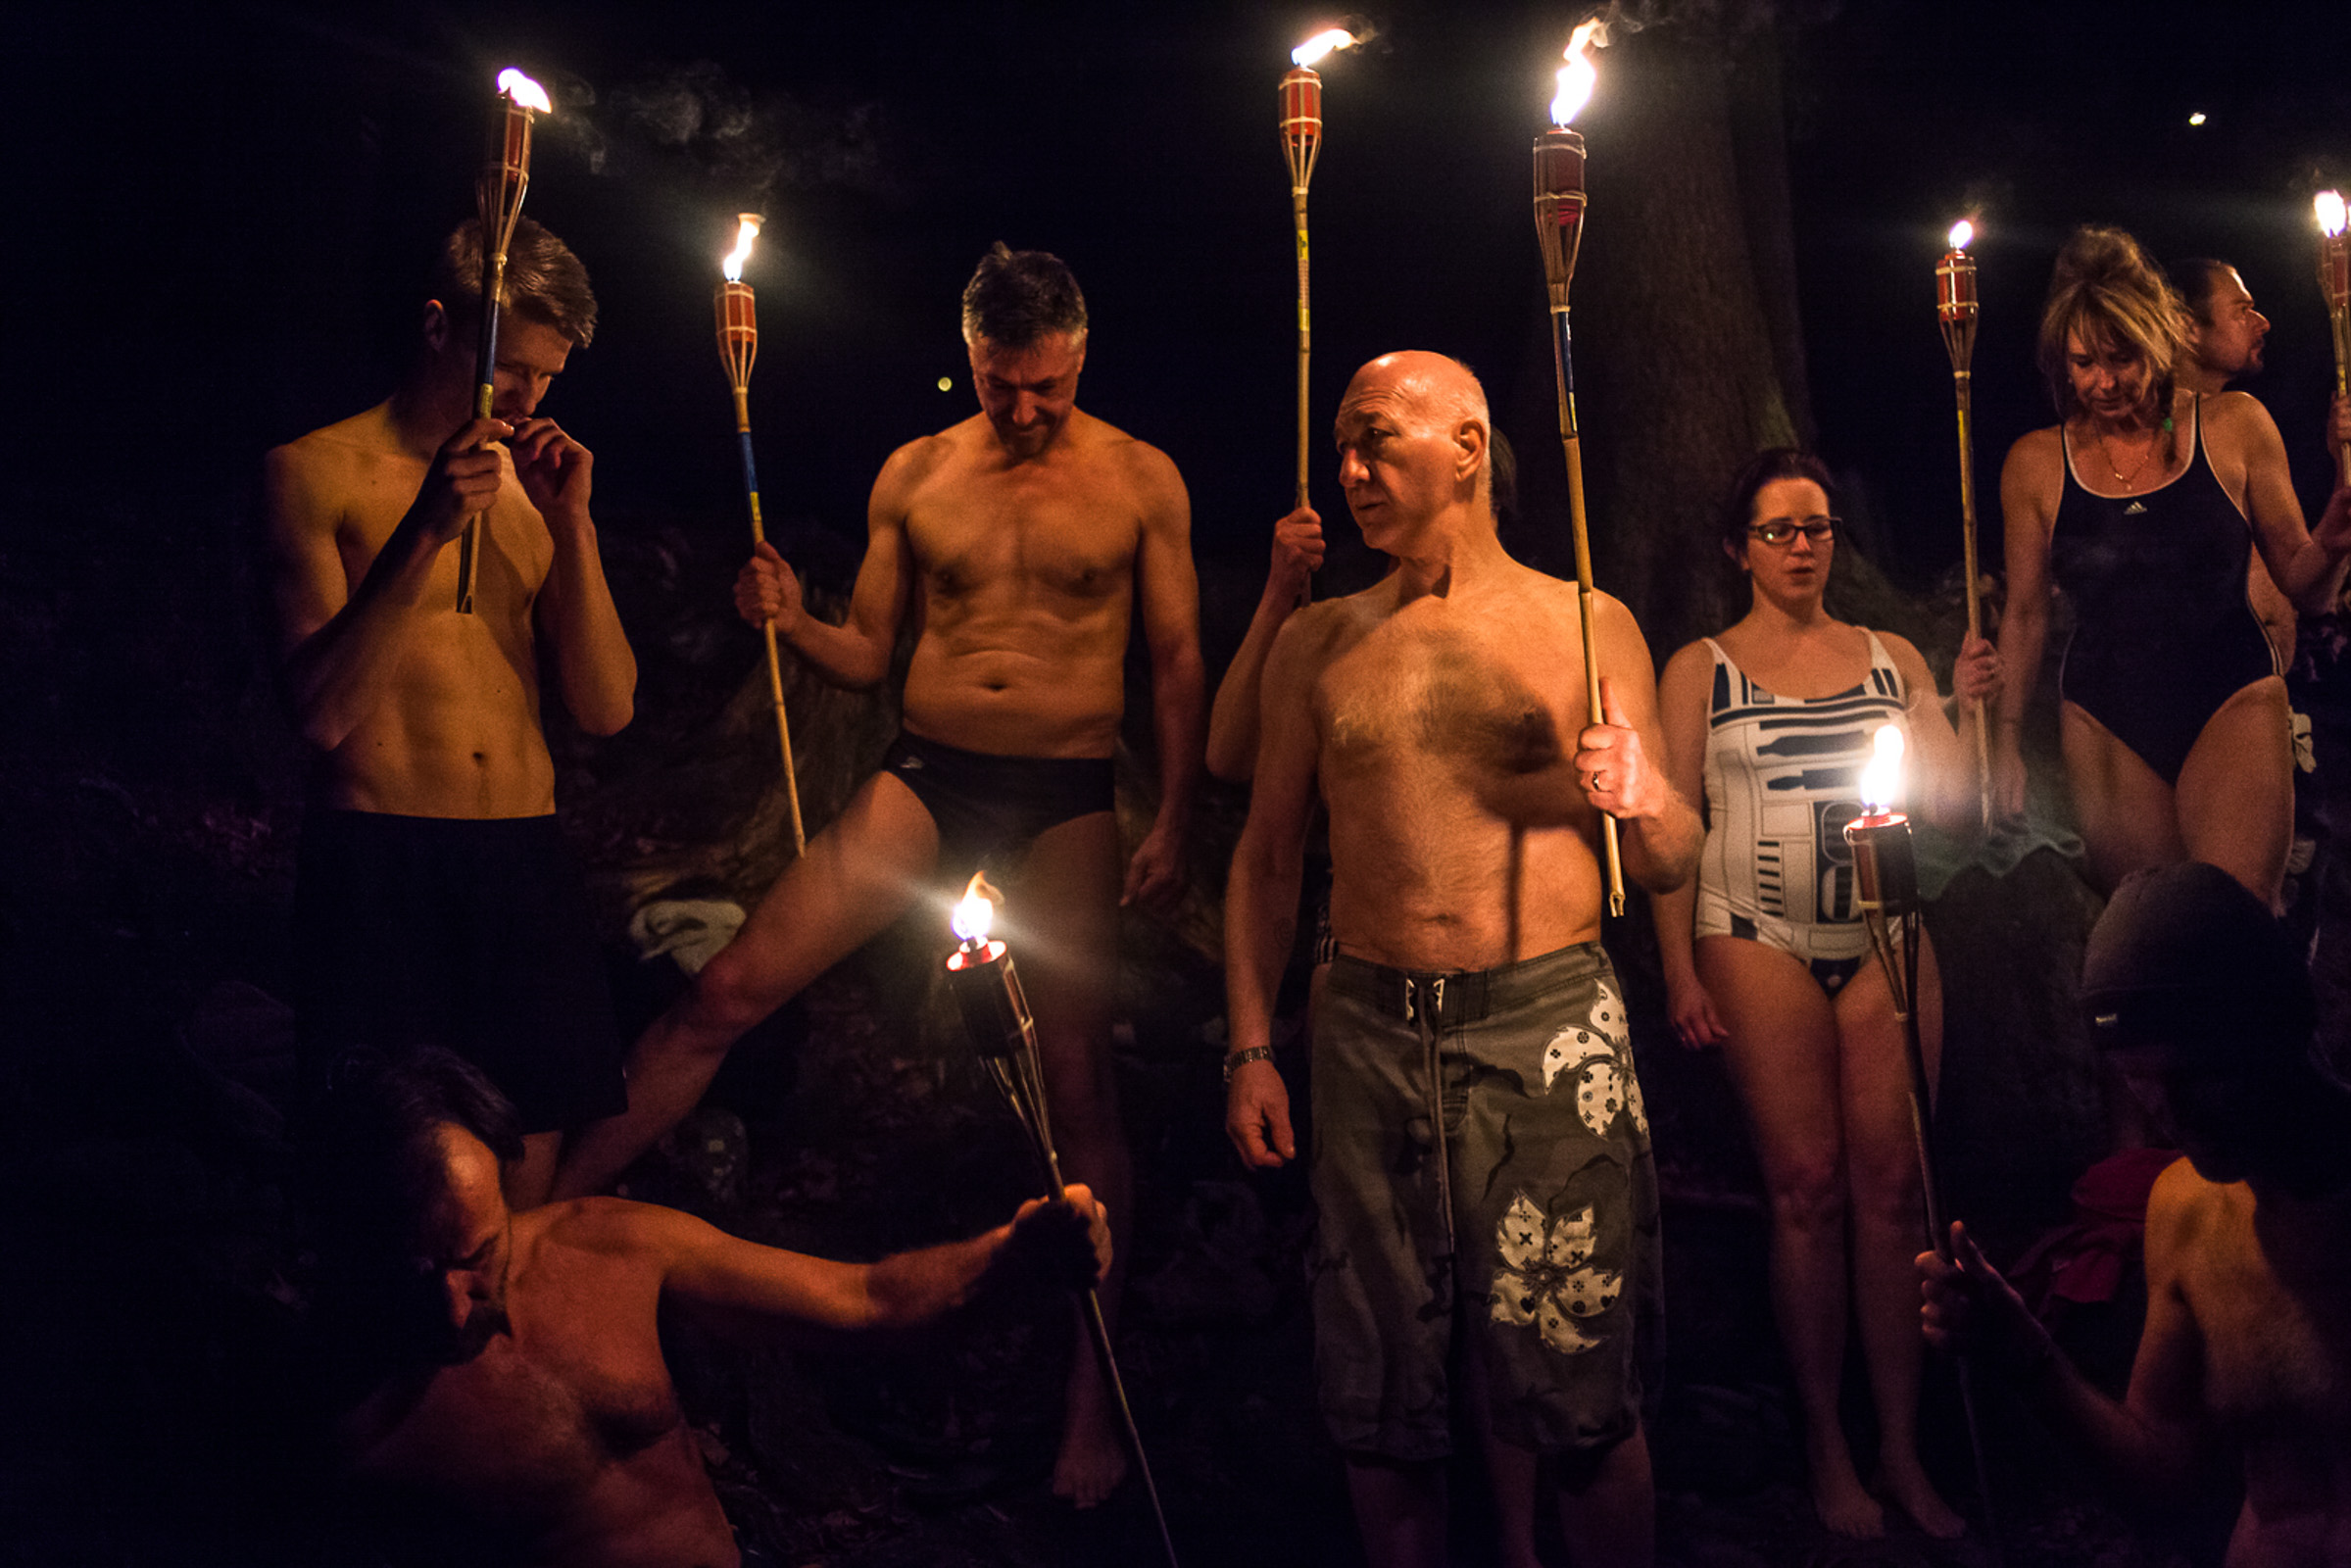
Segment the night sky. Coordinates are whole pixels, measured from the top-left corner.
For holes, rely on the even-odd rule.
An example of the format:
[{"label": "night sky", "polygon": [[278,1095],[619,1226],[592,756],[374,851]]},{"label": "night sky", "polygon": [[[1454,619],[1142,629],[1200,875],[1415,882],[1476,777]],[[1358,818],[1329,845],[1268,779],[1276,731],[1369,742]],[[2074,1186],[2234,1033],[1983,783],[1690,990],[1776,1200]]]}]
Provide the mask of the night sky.
[{"label": "night sky", "polygon": [[[248,515],[259,452],[380,397],[407,354],[432,241],[468,209],[488,81],[517,63],[555,89],[527,210],[572,242],[595,276],[605,320],[547,407],[595,451],[606,526],[685,515],[739,528],[724,382],[711,348],[709,297],[738,208],[764,209],[771,225],[753,264],[763,336],[752,393],[769,516],[788,540],[820,529],[855,553],[869,478],[894,445],[969,413],[955,296],[990,241],[1055,250],[1076,268],[1096,318],[1083,404],[1171,453],[1192,486],[1200,554],[1252,553],[1289,494],[1291,366],[1288,209],[1273,92],[1291,44],[1333,16],[1294,6],[847,3],[843,5],[69,8],[11,11],[14,436],[23,446],[1,488],[10,531],[51,528],[59,506],[110,514],[86,542],[152,570]],[[2237,260],[2277,329],[2256,391],[2278,416],[2315,501],[2327,344],[2310,267],[2308,191],[2351,170],[2351,7],[1794,3],[1783,6],[1802,315],[1825,454],[1905,516],[1953,519],[1893,538],[1895,579],[1920,588],[1957,554],[1948,370],[1931,314],[1933,260],[1952,217],[1981,212],[1980,455],[1988,496],[2007,441],[2047,416],[2029,360],[2031,325],[2055,247],[2076,220],[2120,221],[2164,257],[2210,252]],[[1373,49],[1327,63],[1326,143],[1313,190],[1317,436],[1351,367],[1391,346],[1454,351],[1506,393],[1523,355],[1544,353],[1526,168],[1559,48],[1578,6],[1394,6]],[[1606,55],[1585,130],[1604,160],[1612,100],[1641,92],[1637,38]],[[1587,247],[1612,244],[1606,211],[1593,210]],[[1318,454],[1317,500],[1341,511]],[[1610,323],[1579,315],[1588,343]]]}]

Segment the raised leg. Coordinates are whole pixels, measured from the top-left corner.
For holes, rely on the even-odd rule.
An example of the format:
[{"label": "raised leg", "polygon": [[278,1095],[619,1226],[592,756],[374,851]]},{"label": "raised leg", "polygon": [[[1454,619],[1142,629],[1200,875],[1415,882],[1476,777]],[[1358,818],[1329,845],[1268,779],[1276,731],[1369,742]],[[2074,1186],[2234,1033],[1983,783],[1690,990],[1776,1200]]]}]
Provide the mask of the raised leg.
[{"label": "raised leg", "polygon": [[[1119,1118],[1110,1058],[1110,1036],[1115,985],[1121,859],[1115,816],[1104,810],[1064,822],[1040,835],[1006,891],[1008,931],[1034,1009],[1053,1131],[1066,1180],[1085,1182],[1107,1206],[1118,1242],[1111,1270],[1099,1287],[1105,1320],[1114,1330],[1128,1263],[1134,1214],[1131,1161]],[[1124,1436],[1109,1390],[1088,1338],[1081,1332],[1074,1352],[1053,1491],[1082,1508],[1097,1505],[1120,1483],[1129,1467]]]},{"label": "raised leg", "polygon": [[1801,1408],[1813,1500],[1824,1526],[1846,1537],[1867,1538],[1883,1534],[1883,1511],[1859,1482],[1839,1419],[1837,1396],[1847,1308],[1846,1200],[1836,1020],[1829,1000],[1803,964],[1790,955],[1750,940],[1714,935],[1696,942],[1696,966],[1728,1032],[1724,1055],[1747,1117],[1765,1183],[1770,1218],[1771,1295]]},{"label": "raised leg", "polygon": [[835,963],[878,933],[907,907],[937,864],[937,831],[927,810],[899,778],[879,773],[861,788],[839,818],[814,840],[769,890],[732,942],[704,967],[691,990],[641,1035],[627,1056],[629,1109],[586,1129],[573,1140],[557,1173],[555,1195],[559,1199],[601,1193],[697,1103],[734,1042]]},{"label": "raised leg", "polygon": [[[1965,1527],[1928,1480],[1918,1459],[1916,1432],[1922,1351],[1915,1258],[1926,1236],[1921,1174],[1911,1121],[1909,1054],[1883,971],[1873,961],[1836,999],[1845,1152],[1851,1220],[1851,1263],[1856,1322],[1880,1426],[1880,1453],[1886,1489],[1927,1534],[1947,1540]],[[1939,979],[1931,943],[1921,950],[1918,981],[1922,1046],[1931,1085],[1938,1075],[1941,1011]]]}]

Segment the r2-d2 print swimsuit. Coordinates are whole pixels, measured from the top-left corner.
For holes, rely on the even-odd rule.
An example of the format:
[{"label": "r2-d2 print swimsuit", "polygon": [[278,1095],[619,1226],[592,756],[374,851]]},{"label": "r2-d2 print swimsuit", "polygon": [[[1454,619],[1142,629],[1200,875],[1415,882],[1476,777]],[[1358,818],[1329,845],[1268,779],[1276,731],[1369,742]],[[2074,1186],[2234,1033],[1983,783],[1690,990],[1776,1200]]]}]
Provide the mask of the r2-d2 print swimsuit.
[{"label": "r2-d2 print swimsuit", "polygon": [[1870,668],[1862,684],[1826,698],[1792,699],[1778,696],[1750,681],[1712,638],[1704,639],[1714,658],[1704,773],[1709,821],[1699,870],[1695,936],[1739,936],[1793,955],[1833,993],[1856,972],[1870,948],[1856,904],[1852,861],[1841,828],[1861,813],[1858,785],[1879,726],[1893,722],[1908,740],[1904,682],[1875,632],[1870,632]]}]

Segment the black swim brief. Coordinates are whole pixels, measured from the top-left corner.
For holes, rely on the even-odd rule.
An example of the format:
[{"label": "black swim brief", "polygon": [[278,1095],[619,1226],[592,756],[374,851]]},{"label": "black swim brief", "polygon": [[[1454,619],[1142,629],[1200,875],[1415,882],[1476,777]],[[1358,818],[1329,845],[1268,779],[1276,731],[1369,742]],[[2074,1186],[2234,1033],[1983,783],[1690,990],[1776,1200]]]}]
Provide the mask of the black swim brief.
[{"label": "black swim brief", "polygon": [[929,812],[939,832],[939,868],[944,873],[958,878],[977,868],[999,869],[1045,831],[1077,817],[1114,808],[1113,762],[1108,759],[1053,759],[973,753],[901,730],[881,765],[907,786]]},{"label": "black swim brief", "polygon": [[514,1104],[525,1132],[554,1131],[617,1113],[626,1107],[618,1027],[580,875],[552,815],[494,819],[447,819],[342,810],[313,811],[305,818],[296,879],[297,1028],[304,1083],[316,1090],[336,1055],[354,1046],[444,1045],[479,1066]]}]

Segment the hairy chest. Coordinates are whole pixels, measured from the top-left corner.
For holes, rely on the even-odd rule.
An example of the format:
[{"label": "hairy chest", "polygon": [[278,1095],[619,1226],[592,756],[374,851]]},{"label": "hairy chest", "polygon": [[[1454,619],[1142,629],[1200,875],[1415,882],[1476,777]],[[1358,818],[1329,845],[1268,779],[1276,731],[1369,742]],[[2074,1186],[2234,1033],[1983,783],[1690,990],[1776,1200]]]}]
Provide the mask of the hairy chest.
[{"label": "hairy chest", "polygon": [[1505,783],[1565,769],[1584,720],[1581,696],[1567,680],[1545,630],[1538,624],[1465,631],[1405,625],[1386,626],[1333,662],[1319,688],[1326,771],[1339,778],[1438,766],[1477,782]]}]

